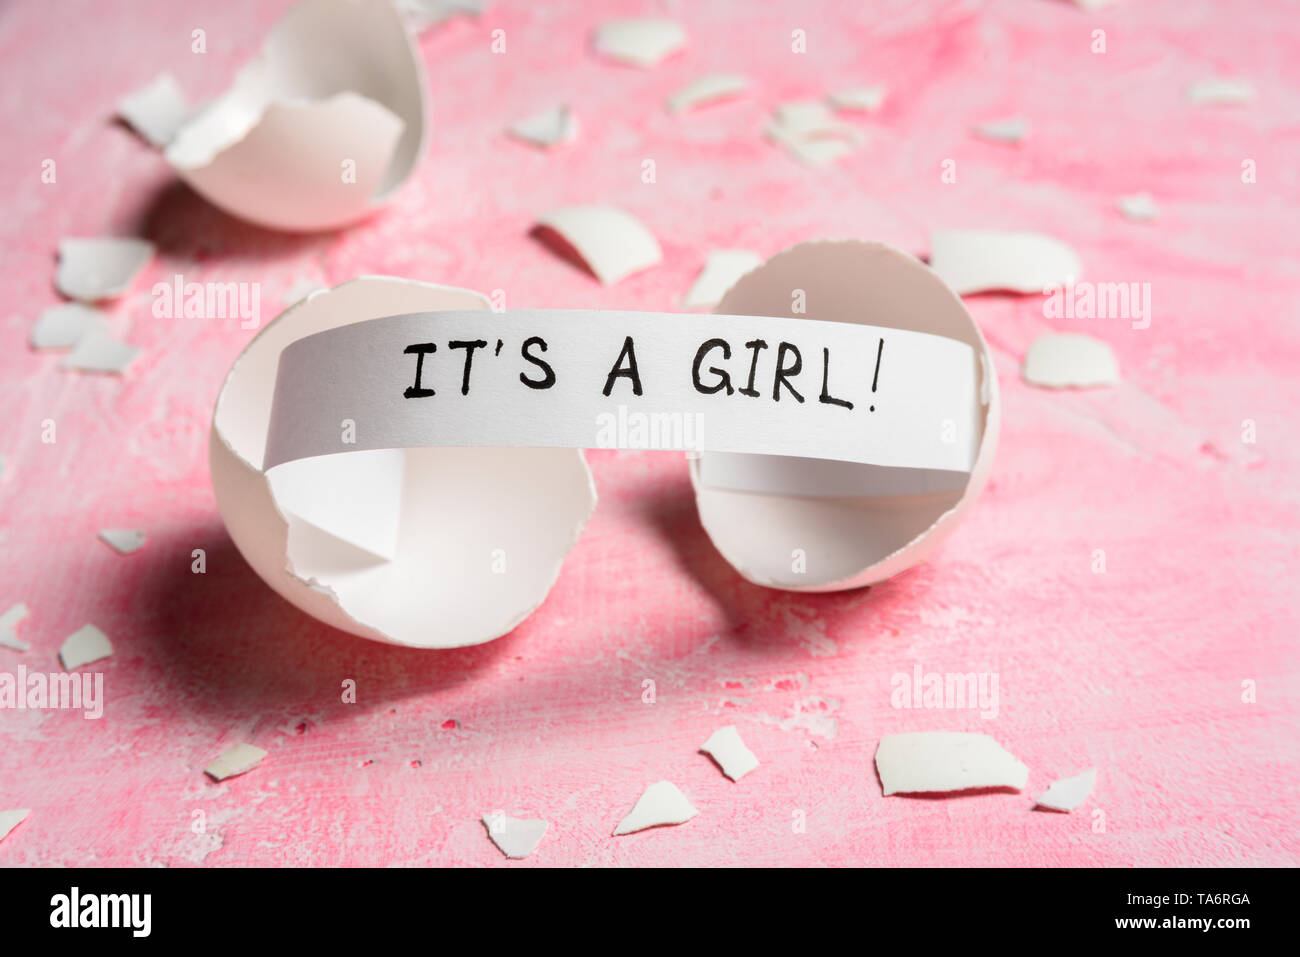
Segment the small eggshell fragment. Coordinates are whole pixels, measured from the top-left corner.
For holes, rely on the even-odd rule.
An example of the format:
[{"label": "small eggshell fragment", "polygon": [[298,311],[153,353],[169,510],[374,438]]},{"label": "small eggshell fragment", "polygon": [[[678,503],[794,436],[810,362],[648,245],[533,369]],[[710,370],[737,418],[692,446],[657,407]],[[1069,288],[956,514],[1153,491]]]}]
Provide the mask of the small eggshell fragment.
[{"label": "small eggshell fragment", "polygon": [[611,285],[629,276],[658,264],[662,258],[661,249],[653,234],[636,218],[619,208],[603,205],[558,207],[538,217],[538,223],[555,231],[579,254],[603,285]]},{"label": "small eggshell fragment", "polygon": [[541,819],[524,819],[512,817],[500,812],[493,812],[482,817],[482,821],[488,832],[490,838],[506,857],[512,859],[522,859],[528,857],[536,849],[549,827],[549,823]]},{"label": "small eggshell fragment", "polygon": [[874,112],[879,110],[883,104],[887,93],[887,87],[882,84],[869,86],[844,89],[832,93],[827,96],[827,100],[835,109],[843,111]]},{"label": "small eggshell fragment", "polygon": [[117,108],[119,116],[153,146],[162,147],[168,143],[190,114],[190,109],[178,84],[170,73],[162,73],[145,86],[132,92],[119,100]]},{"label": "small eggshell fragment", "polygon": [[[509,632],[541,604],[595,505],[595,491],[582,451],[569,448],[427,448],[344,453],[293,463],[313,470],[317,489],[336,488],[340,513],[331,516],[315,491],[300,501],[281,499],[262,467],[278,361],[285,346],[307,335],[369,319],[424,311],[490,309],[490,301],[478,292],[396,278],[369,276],[314,293],[267,324],[235,361],[218,397],[210,435],[210,470],[218,507],[235,544],[256,573],[285,598],[321,621],[365,638],[413,647],[440,648],[480,644]],[[368,540],[374,529],[397,529],[396,539]],[[400,511],[399,522],[385,522],[384,509]],[[502,556],[507,573],[498,573],[494,555]],[[354,542],[347,531],[360,526],[364,532]],[[305,483],[282,484],[288,495]]]},{"label": "small eggshell fragment", "polygon": [[705,264],[682,301],[683,308],[716,305],[729,288],[743,275],[761,264],[763,258],[756,253],[744,250],[716,250],[709,253]]},{"label": "small eggshell fragment", "polygon": [[91,302],[120,296],[127,291],[138,273],[148,264],[156,249],[149,241],[133,238],[73,238],[60,241],[58,249],[59,260],[55,278],[56,289],[66,297],[84,302]]},{"label": "small eggshell fragment", "polygon": [[987,140],[1012,144],[1017,144],[1024,140],[1028,133],[1028,121],[1021,117],[1016,117],[979,124],[974,127],[974,132],[977,137]]},{"label": "small eggshell fragment", "polygon": [[259,57],[241,69],[230,89],[182,123],[166,149],[167,160],[197,192],[230,214],[272,229],[308,231],[336,228],[361,219],[387,200],[413,171],[424,147],[424,80],[420,62],[400,14],[389,0],[300,0],[272,30]]},{"label": "small eggshell fragment", "polygon": [[613,834],[618,836],[658,826],[684,823],[698,814],[697,810],[677,787],[669,781],[661,780],[647,787],[632,809],[621,821]]},{"label": "small eggshell fragment", "polygon": [[31,812],[31,809],[14,809],[0,811],[0,841],[4,840]]},{"label": "small eggshell fragment", "polygon": [[735,726],[730,725],[714,731],[701,747],[701,751],[709,755],[718,765],[726,776],[737,782],[748,773],[759,767],[760,762],[744,743]]},{"label": "small eggshell fragment", "polygon": [[578,135],[578,122],[568,105],[560,105],[531,116],[512,125],[509,131],[515,138],[539,147],[545,148],[573,141]]},{"label": "small eggshell fragment", "polygon": [[1091,768],[1076,775],[1055,781],[1036,800],[1036,806],[1064,812],[1071,812],[1086,800],[1094,789],[1097,773],[1095,769]]},{"label": "small eggshell fragment", "polygon": [[30,344],[33,349],[65,349],[74,347],[85,336],[93,332],[108,333],[107,314],[100,309],[77,302],[69,302],[50,307],[40,315],[31,333]]},{"label": "small eggshell fragment", "polygon": [[[996,449],[1000,418],[1000,402],[992,358],[980,331],[959,298],[922,262],[885,244],[848,240],[808,242],[787,249],[739,279],[716,307],[717,314],[790,317],[791,290],[803,290],[811,319],[874,324],[949,337],[970,344],[979,360],[978,451],[970,474],[944,490],[929,490],[898,478],[899,470],[771,456],[736,456],[751,473],[789,476],[806,463],[810,487],[806,495],[711,486],[705,482],[701,465],[716,453],[704,453],[690,460],[690,471],[701,522],[719,552],[746,579],[757,584],[796,591],[830,591],[854,588],[882,581],[924,560],[954,529],[978,497],[988,479]],[[853,480],[863,488],[859,495],[817,495],[811,486],[830,465],[838,478]],[[796,555],[806,556],[802,564],[791,560]]]},{"label": "small eggshell fragment", "polygon": [[65,670],[70,671],[112,655],[113,649],[108,637],[98,628],[91,624],[86,624],[65,639],[60,649],[59,655]]},{"label": "small eggshell fragment", "polygon": [[1020,791],[1025,785],[1030,769],[988,735],[979,733],[929,732],[912,732],[884,736],[879,742],[875,760],[885,797],[896,793],[946,792],[991,787],[1009,787]]},{"label": "small eggshell fragment", "polygon": [[244,742],[230,747],[210,763],[205,769],[205,773],[217,781],[246,773],[256,767],[269,752]]},{"label": "small eggshell fragment", "polygon": [[675,114],[681,113],[699,106],[737,97],[745,92],[749,86],[748,77],[736,74],[710,74],[698,78],[681,88],[668,98],[667,105],[669,112]]},{"label": "small eggshell fragment", "polygon": [[936,230],[931,237],[930,266],[947,285],[959,295],[991,291],[1010,291],[1025,294],[1040,294],[1049,287],[1069,283],[1080,276],[1083,267],[1075,251],[1062,241],[1041,234],[976,230]]},{"label": "small eggshell fragment", "polygon": [[647,68],[657,65],[660,61],[680,49],[686,44],[687,38],[684,28],[675,21],[659,18],[642,18],[606,21],[599,26],[595,33],[594,45],[597,53],[608,58],[636,66]]},{"label": "small eggshell fragment", "polygon": [[1120,381],[1118,363],[1108,343],[1082,334],[1047,333],[1038,337],[1031,345],[1025,357],[1022,368],[1022,377],[1030,384],[1050,388],[1085,388],[1114,385]]}]

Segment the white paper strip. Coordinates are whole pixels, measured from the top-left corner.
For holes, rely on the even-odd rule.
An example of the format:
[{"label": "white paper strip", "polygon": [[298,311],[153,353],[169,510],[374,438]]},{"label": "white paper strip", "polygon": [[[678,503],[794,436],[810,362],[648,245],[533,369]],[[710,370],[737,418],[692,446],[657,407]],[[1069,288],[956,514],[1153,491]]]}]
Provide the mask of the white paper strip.
[{"label": "white paper strip", "polygon": [[969,344],[909,330],[806,319],[582,311],[517,310],[506,313],[471,311],[424,313],[364,321],[308,336],[289,345],[281,354],[263,467],[341,452],[394,448],[498,446],[678,449],[808,457],[883,466],[969,472],[978,439],[977,361]]}]

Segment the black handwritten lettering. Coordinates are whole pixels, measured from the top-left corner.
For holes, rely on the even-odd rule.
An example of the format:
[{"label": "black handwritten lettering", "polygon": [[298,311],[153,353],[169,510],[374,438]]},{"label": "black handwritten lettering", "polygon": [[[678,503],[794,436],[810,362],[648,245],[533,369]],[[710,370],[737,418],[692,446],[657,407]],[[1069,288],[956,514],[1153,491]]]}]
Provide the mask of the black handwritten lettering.
[{"label": "black handwritten lettering", "polygon": [[413,354],[417,356],[414,384],[406,388],[404,392],[405,399],[434,396],[436,392],[431,388],[422,388],[421,381],[425,354],[435,352],[436,344],[431,343],[412,344],[404,349],[404,354]]},{"label": "black handwritten lettering", "polygon": [[706,341],[700,346],[696,354],[692,370],[692,379],[695,390],[703,394],[713,394],[725,389],[728,395],[733,393],[730,377],[726,371],[715,367],[710,367],[707,371],[720,378],[716,384],[709,386],[702,385],[700,378],[700,368],[705,356],[713,349],[721,347],[724,360],[730,359],[731,355],[730,347],[724,339],[714,338]]},{"label": "black handwritten lettering", "polygon": [[[603,396],[610,396],[616,379],[622,377],[630,378],[632,382],[634,395],[642,396],[642,386],[638,370],[633,340],[631,336],[627,336],[615,365],[608,375],[603,391]],[[625,358],[628,366],[624,368]]]}]

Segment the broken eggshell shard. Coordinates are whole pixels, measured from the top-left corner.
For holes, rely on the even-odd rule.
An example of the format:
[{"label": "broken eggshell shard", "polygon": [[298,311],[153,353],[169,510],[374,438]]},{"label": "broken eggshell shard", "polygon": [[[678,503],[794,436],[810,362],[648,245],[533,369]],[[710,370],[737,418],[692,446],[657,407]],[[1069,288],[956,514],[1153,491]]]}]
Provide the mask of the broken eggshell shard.
[{"label": "broken eggshell shard", "polygon": [[229,90],[183,123],[166,149],[166,157],[183,179],[208,200],[231,215],[274,229],[303,232],[335,228],[361,219],[387,200],[412,172],[422,152],[424,137],[424,76],[403,20],[388,0],[302,0],[272,29],[260,57],[242,68]]},{"label": "broken eggshell shard", "polygon": [[[955,484],[933,483],[933,473],[796,458],[703,453],[690,461],[690,472],[702,525],[721,554],[744,578],[759,585],[797,591],[832,591],[860,587],[885,580],[924,560],[956,527],[987,483],[995,454],[1000,420],[999,394],[991,356],[982,335],[958,296],[919,260],[883,243],[848,240],[808,242],[788,249],[742,277],[723,297],[715,312],[730,315],[791,316],[792,290],[803,291],[807,318],[894,327],[949,337],[970,345],[978,358],[977,453],[971,472]],[[708,484],[709,459],[727,462],[728,471],[746,473],[750,490]],[[862,495],[818,495],[812,486],[832,473],[832,484],[862,489]],[[936,438],[944,426],[936,422]]]},{"label": "broken eggshell shard", "polygon": [[[489,308],[489,299],[474,291],[373,275],[313,293],[266,326],[235,361],[217,400],[210,436],[210,470],[218,506],[233,541],[255,572],[282,596],[312,616],[352,634],[398,645],[441,648],[479,644],[508,633],[541,604],[596,503],[594,486],[582,452],[571,448],[428,448],[358,452],[322,456],[276,470],[273,481],[261,469],[280,353],[289,343],[318,332],[361,321],[416,312]],[[347,452],[347,428],[365,429],[365,422],[340,422],[340,452]]]}]

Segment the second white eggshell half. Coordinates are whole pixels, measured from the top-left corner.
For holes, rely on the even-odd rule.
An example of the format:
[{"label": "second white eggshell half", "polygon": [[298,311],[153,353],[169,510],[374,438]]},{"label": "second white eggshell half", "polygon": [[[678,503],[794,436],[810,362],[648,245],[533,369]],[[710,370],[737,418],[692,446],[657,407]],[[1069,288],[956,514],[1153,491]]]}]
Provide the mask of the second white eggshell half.
[{"label": "second white eggshell half", "polygon": [[[780,253],[738,280],[716,307],[717,314],[790,317],[796,291],[802,291],[807,318],[914,330],[956,339],[971,345],[979,361],[980,434],[976,459],[966,484],[953,491],[834,498],[707,487],[701,479],[701,464],[708,452],[690,462],[690,470],[701,520],[711,540],[731,565],[747,580],[764,586],[799,591],[835,591],[864,586],[887,579],[925,559],[954,529],[988,481],[996,448],[1000,417],[997,381],[987,344],[959,297],[919,260],[885,244],[852,240],[806,242]],[[788,478],[791,463],[779,466]]]},{"label": "second white eggshell half", "polygon": [[217,503],[233,542],[258,575],[287,600],[321,621],[362,637],[406,646],[441,648],[480,644],[509,632],[542,603],[596,504],[595,488],[581,450],[561,448],[424,448],[341,453],[309,460],[295,481],[285,483],[278,469],[268,478],[261,467],[279,359],[286,345],[307,335],[364,320],[423,311],[489,309],[489,300],[478,292],[389,277],[367,276],[310,295],[270,322],[235,360],[217,400],[210,435],[210,471]]}]

